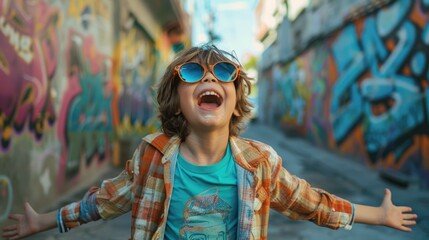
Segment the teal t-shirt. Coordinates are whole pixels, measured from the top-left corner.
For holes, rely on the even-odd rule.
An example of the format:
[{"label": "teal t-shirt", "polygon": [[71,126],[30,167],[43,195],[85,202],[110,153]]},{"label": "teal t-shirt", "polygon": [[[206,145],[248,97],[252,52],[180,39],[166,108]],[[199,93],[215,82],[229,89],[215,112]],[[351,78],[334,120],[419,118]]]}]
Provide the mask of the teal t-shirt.
[{"label": "teal t-shirt", "polygon": [[217,163],[212,165],[204,166],[195,165],[188,162],[182,157],[179,152],[178,156],[176,170],[174,176],[174,183],[172,197],[169,210],[165,234],[165,239],[236,239],[237,231],[238,208],[237,175],[235,165],[229,144],[223,158]]}]

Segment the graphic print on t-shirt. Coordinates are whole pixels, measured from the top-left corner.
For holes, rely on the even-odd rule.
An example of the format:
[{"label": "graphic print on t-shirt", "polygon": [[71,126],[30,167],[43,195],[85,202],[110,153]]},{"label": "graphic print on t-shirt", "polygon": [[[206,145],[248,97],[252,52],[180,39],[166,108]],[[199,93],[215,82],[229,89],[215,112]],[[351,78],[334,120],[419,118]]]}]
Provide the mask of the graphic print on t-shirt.
[{"label": "graphic print on t-shirt", "polygon": [[197,240],[201,239],[228,240],[228,221],[232,208],[227,202],[219,197],[218,191],[218,187],[213,187],[188,200],[185,205],[183,214],[184,218],[184,225],[180,230],[181,239]]}]

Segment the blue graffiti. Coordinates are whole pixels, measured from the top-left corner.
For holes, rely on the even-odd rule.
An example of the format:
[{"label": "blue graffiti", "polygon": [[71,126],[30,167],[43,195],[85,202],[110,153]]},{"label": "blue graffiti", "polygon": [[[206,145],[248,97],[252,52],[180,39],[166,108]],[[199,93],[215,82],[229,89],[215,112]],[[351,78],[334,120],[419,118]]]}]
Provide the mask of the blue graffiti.
[{"label": "blue graffiti", "polygon": [[427,119],[426,126],[427,126],[426,129],[426,134],[429,134],[429,88],[428,86],[426,89],[426,92],[424,94],[424,99],[426,99],[425,106],[426,104],[426,112],[428,115],[426,118]]},{"label": "blue graffiti", "polygon": [[331,119],[333,127],[333,133],[337,142],[341,142],[360,120],[363,112],[363,100],[359,93],[359,89],[357,81],[358,77],[366,70],[367,64],[365,61],[364,54],[361,49],[356,35],[356,28],[352,25],[347,26],[333,44],[332,49],[333,56],[338,70],[338,78],[333,88],[330,107]]},{"label": "blue graffiti", "polygon": [[422,31],[422,39],[424,44],[429,45],[429,23],[427,23]]},{"label": "blue graffiti", "polygon": [[73,176],[78,172],[80,164],[80,159],[83,153],[87,166],[91,163],[94,156],[98,156],[99,160],[103,160],[110,143],[110,138],[113,132],[111,106],[112,96],[105,86],[105,74],[99,73],[92,75],[89,71],[80,75],[79,79],[81,88],[81,92],[72,100],[67,118],[67,140],[68,144],[67,159],[67,177]]},{"label": "blue graffiti", "polygon": [[[421,94],[418,87],[412,78],[400,74],[400,70],[404,63],[411,54],[417,38],[415,27],[408,21],[403,21],[399,29],[394,35],[398,40],[394,50],[389,55],[382,65],[374,71],[370,71],[375,78],[371,79],[365,79],[361,84],[362,95],[365,99],[365,116],[368,120],[364,135],[367,146],[367,149],[370,154],[382,151],[383,156],[392,150],[390,145],[396,143],[396,148],[400,149],[400,144],[395,142],[402,136],[403,136],[422,123],[424,119]],[[380,36],[370,27],[365,30],[364,36],[372,35],[373,37]],[[380,107],[380,105],[384,108],[384,112],[376,114],[372,111],[372,107]],[[366,57],[378,66],[378,61],[374,55],[367,54]],[[384,20],[387,22],[398,22],[390,18]],[[398,7],[398,11],[406,11],[403,9]],[[416,59],[415,61],[423,61],[421,59]],[[381,23],[383,18],[378,18]],[[415,63],[420,66],[421,62]],[[369,43],[364,41],[364,45]]]},{"label": "blue graffiti", "polygon": [[80,83],[82,90],[80,94],[73,99],[70,108],[70,113],[67,120],[67,132],[90,132],[101,131],[112,132],[113,129],[111,119],[111,98],[113,97],[106,93],[103,81],[104,79],[104,75],[100,73],[94,75],[88,74],[82,74],[80,78]]},{"label": "blue graffiti", "polygon": [[281,96],[277,96],[278,102],[276,105],[275,114],[277,116],[287,115],[287,117],[295,120],[297,125],[302,125],[304,122],[304,117],[306,102],[304,98],[299,93],[298,89],[299,85],[303,85],[303,81],[305,81],[303,74],[303,70],[301,70],[296,62],[291,62],[284,78],[281,76],[283,76],[278,68],[274,69],[273,77],[275,81],[276,89],[280,89],[276,92]]},{"label": "blue graffiti", "polygon": [[416,52],[412,58],[411,63],[411,69],[417,76],[421,77],[424,72],[424,69],[426,65],[426,57],[424,53],[420,51],[418,52]]},{"label": "blue graffiti", "polygon": [[[408,56],[409,56],[416,41],[416,29],[409,21],[405,21],[402,26],[397,33],[396,36],[399,40],[396,46],[394,52],[390,53],[389,57],[385,62],[382,67],[380,67],[381,74],[385,76],[388,75],[396,75]],[[410,77],[407,81],[411,82],[413,81]]]},{"label": "blue graffiti", "polygon": [[[376,152],[382,149],[388,150],[390,144],[394,142],[410,130],[421,124],[424,119],[424,115],[422,109],[423,107],[419,90],[416,86],[410,85],[393,78],[373,78],[371,79],[365,79],[361,88],[363,97],[367,100],[365,103],[365,115],[368,121],[364,134],[368,152]],[[371,107],[381,104],[385,105],[386,110],[380,114],[374,114]],[[390,100],[393,103],[392,106],[388,106]]]},{"label": "blue graffiti", "polygon": [[384,46],[383,42],[377,32],[376,24],[373,17],[368,17],[365,23],[365,28],[362,37],[362,43],[364,51],[365,60],[368,64],[369,67],[372,74],[376,76],[382,76],[379,72],[378,61],[385,61],[388,55],[389,54],[387,50]]},{"label": "blue graffiti", "polygon": [[[379,11],[374,18],[370,16],[365,19],[361,40],[357,37],[354,26],[347,26],[333,44],[332,49],[339,76],[334,87],[331,102],[331,112],[334,135],[336,142],[340,144],[359,119],[364,120],[364,136],[368,151],[372,160],[378,157],[385,157],[389,152],[393,152],[397,160],[410,145],[410,134],[425,122],[425,95],[421,92],[418,81],[411,76],[422,76],[426,67],[427,57],[421,49],[420,41],[427,45],[429,41],[429,31],[427,25],[421,33],[422,37],[418,36],[419,32],[414,24],[406,17],[412,6],[412,1],[400,0],[391,5],[386,9]],[[385,42],[390,40],[395,42],[394,50],[385,48]],[[364,79],[358,84],[361,74],[368,71],[371,73],[371,77]],[[407,64],[412,73],[405,75],[403,71]]]},{"label": "blue graffiti", "polygon": [[380,10],[376,16],[378,33],[380,37],[385,37],[389,35],[400,25],[401,25],[403,20],[407,18],[407,15],[411,8],[413,1],[405,0],[398,0],[388,8]]}]

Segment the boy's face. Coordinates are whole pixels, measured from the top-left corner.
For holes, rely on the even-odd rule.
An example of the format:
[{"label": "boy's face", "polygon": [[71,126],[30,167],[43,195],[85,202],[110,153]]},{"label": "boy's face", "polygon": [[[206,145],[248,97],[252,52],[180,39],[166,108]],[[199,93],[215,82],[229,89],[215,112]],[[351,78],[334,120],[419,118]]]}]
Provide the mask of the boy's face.
[{"label": "boy's face", "polygon": [[233,113],[238,114],[235,108],[237,100],[236,99],[236,90],[233,82],[222,82],[215,78],[211,72],[207,71],[202,80],[196,83],[186,83],[181,80],[178,86],[178,91],[180,103],[180,110],[186,120],[191,131],[226,130],[229,132],[229,124]]}]

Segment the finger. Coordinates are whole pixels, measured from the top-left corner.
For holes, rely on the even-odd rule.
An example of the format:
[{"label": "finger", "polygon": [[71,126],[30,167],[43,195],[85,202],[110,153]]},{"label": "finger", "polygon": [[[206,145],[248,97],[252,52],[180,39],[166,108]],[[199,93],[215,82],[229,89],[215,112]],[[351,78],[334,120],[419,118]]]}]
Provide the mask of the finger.
[{"label": "finger", "polygon": [[397,206],[400,210],[402,212],[411,212],[414,210],[410,207],[408,206]]},{"label": "finger", "polygon": [[15,240],[20,238],[20,236],[16,235],[16,236],[9,238],[9,240]]},{"label": "finger", "polygon": [[25,211],[34,212],[36,211],[32,208],[32,207],[29,202],[25,202],[24,205]]},{"label": "finger", "polygon": [[383,202],[384,202],[388,201],[389,203],[393,202],[391,200],[391,191],[387,188],[385,188],[384,195],[384,197]]},{"label": "finger", "polygon": [[412,220],[404,220],[403,223],[403,225],[409,226],[412,225],[416,225],[416,221]]},{"label": "finger", "polygon": [[16,230],[17,229],[17,225],[15,223],[14,225],[10,225],[3,228],[3,231],[7,231]]},{"label": "finger", "polygon": [[406,220],[417,219],[417,214],[403,214],[403,219]]},{"label": "finger", "polygon": [[37,214],[36,212],[28,202],[25,202],[24,207],[25,213],[25,217],[31,216]]},{"label": "finger", "polygon": [[405,232],[410,232],[413,230],[411,228],[403,226],[402,226],[398,229]]},{"label": "finger", "polygon": [[390,199],[391,197],[391,193],[390,189],[386,188],[385,189],[385,196],[389,197]]},{"label": "finger", "polygon": [[2,235],[3,238],[9,238],[17,235],[18,232],[15,230],[13,231],[3,232]]},{"label": "finger", "polygon": [[19,221],[21,216],[23,215],[20,214],[11,214],[7,217],[11,220]]}]

